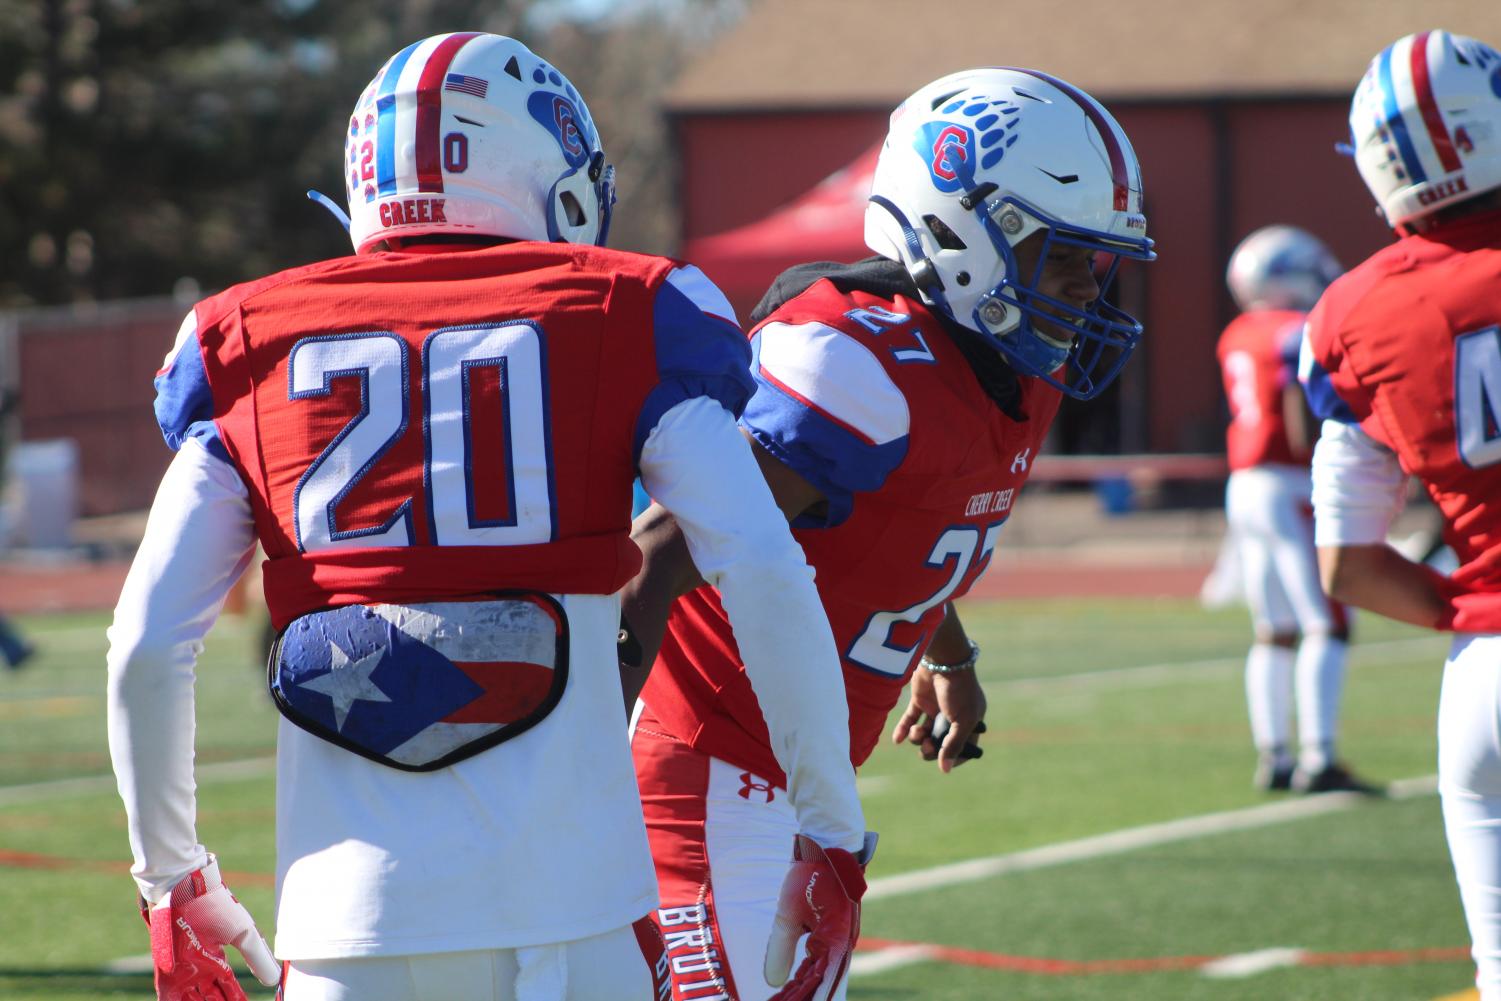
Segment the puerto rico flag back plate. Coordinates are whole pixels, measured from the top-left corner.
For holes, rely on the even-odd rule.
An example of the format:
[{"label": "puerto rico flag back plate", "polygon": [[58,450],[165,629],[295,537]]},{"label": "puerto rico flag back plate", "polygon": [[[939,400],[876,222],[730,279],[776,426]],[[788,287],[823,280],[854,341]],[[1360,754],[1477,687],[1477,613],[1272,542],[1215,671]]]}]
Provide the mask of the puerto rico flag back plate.
[{"label": "puerto rico flag back plate", "polygon": [[354,605],[310,613],[291,622],[274,644],[268,666],[269,685],[279,710],[294,724],[341,747],[398,769],[423,772],[445,767],[521,734],[546,716],[560,700],[567,680],[568,638],[565,613],[555,598],[525,591],[472,602]]}]

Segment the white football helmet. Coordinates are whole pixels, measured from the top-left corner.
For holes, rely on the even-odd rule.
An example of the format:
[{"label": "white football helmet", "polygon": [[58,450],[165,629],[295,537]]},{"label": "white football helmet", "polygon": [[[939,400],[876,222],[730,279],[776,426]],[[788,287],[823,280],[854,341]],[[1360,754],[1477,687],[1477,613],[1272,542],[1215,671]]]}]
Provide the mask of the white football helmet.
[{"label": "white football helmet", "polygon": [[[1042,379],[1079,399],[1093,398],[1109,384],[1139,340],[1142,328],[1134,318],[1103,300],[1122,258],[1150,261],[1156,258],[1146,232],[1139,164],[1127,137],[1113,117],[1094,99],[1068,83],[1032,69],[983,68],[952,74],[922,88],[895,109],[877,165],[865,221],[865,238],[872,251],[905,264],[928,305],[993,342],[1019,372]],[[1048,255],[1045,246],[1036,275],[1019,275],[1012,247],[1040,230],[1049,245],[1081,246],[1108,256],[1110,262],[1100,278],[1101,297],[1082,308],[1042,294],[1036,288]],[[1033,328],[1038,315],[1073,324],[1078,330],[1069,344]]]},{"label": "white football helmet", "polygon": [[1323,242],[1305,230],[1287,225],[1274,225],[1258,229],[1242,240],[1230,257],[1226,279],[1233,298],[1240,310],[1310,310],[1325,290],[1342,272],[1339,262]]},{"label": "white football helmet", "polygon": [[434,36],[406,47],[389,59],[364,91],[350,119],[345,148],[346,182],[351,238],[357,253],[366,252],[382,240],[432,234],[471,234],[526,240],[604,244],[614,201],[614,168],[607,164],[593,120],[580,94],[559,71],[511,37],[464,31]]},{"label": "white football helmet", "polygon": [[1354,93],[1350,112],[1351,142],[1358,170],[1389,225],[1394,228],[1501,186],[1501,54],[1472,38],[1435,30],[1406,35],[1375,56]]}]

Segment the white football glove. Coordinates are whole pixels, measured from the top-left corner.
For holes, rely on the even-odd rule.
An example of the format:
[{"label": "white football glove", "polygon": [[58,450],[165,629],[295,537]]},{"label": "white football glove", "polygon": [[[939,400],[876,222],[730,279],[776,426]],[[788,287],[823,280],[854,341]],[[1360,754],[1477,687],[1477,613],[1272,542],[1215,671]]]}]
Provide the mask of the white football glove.
[{"label": "white football glove", "polygon": [[[770,1001],[827,1001],[834,996],[846,973],[859,932],[861,900],[866,889],[864,869],[874,851],[876,835],[868,832],[860,856],[839,848],[824,848],[803,834],[795,837],[792,865],[784,881],[764,962],[764,974],[767,985],[781,988]],[[806,956],[789,982],[789,978],[798,941],[807,933]]]},{"label": "white football glove", "polygon": [[283,971],[249,913],[223,883],[215,856],[209,855],[207,864],[180,880],[162,900],[149,907],[141,900],[141,914],[149,925],[158,1001],[247,1001],[226,958],[223,947],[226,942],[237,948],[256,977],[266,986],[277,986]]}]

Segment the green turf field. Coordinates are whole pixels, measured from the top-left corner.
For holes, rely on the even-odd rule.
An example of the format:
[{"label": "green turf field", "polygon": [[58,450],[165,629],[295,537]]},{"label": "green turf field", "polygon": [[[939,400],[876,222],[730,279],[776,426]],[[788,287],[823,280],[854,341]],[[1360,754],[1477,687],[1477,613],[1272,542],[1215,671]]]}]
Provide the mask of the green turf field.
[{"label": "green turf field", "polygon": [[[1186,601],[1070,600],[967,605],[966,620],[985,651],[981,667],[991,698],[986,757],[945,777],[907,748],[882,747],[861,772],[870,824],[883,834],[864,920],[866,940],[850,989],[850,999],[1082,999],[1234,999],[1238,1001],[1426,1001],[1463,991],[1471,980],[1464,927],[1433,796],[1418,783],[1388,802],[1314,801],[1254,793],[1239,669],[1247,627],[1241,610],[1206,613]],[[12,1001],[151,997],[145,930],[134,910],[123,817],[108,772],[104,725],[103,616],[35,617],[20,622],[44,652],[20,674],[0,674],[0,997]],[[200,833],[220,855],[236,892],[270,932],[273,790],[268,767],[275,721],[246,625],[229,618],[216,629],[201,662],[199,688]],[[1434,771],[1433,719],[1445,639],[1362,618],[1346,695],[1344,754],[1365,774],[1386,780],[1426,777]],[[926,874],[932,867],[977,859],[995,859],[987,870]]]}]

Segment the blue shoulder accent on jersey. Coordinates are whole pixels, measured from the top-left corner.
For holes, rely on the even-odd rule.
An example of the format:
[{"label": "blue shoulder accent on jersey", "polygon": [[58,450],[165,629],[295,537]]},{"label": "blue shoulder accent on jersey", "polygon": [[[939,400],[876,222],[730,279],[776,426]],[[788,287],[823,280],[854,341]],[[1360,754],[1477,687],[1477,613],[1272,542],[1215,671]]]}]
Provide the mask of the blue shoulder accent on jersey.
[{"label": "blue shoulder accent on jersey", "polygon": [[828,502],[827,516],[815,522],[804,519],[794,522],[796,527],[832,527],[847,519],[853,507],[855,493],[877,490],[906,457],[910,434],[882,444],[874,443],[760,376],[759,355],[760,339],[753,344],[752,372],[756,373],[756,390],[740,422],[764,449],[823,493]]},{"label": "blue shoulder accent on jersey", "polygon": [[176,452],[187,438],[196,438],[217,458],[229,462],[230,458],[213,420],[214,404],[202,359],[198,337],[195,332],[180,343],[169,365],[154,378],[156,393],[154,412],[166,444]]},{"label": "blue shoulder accent on jersey", "polygon": [[1281,334],[1281,339],[1278,348],[1278,355],[1289,371],[1297,373],[1306,325],[1301,321],[1289,325]]},{"label": "blue shoulder accent on jersey", "polygon": [[687,399],[703,396],[717,400],[736,418],[742,413],[755,387],[749,373],[750,346],[743,332],[729,320],[704,313],[688,296],[664,281],[655,294],[652,323],[659,384],[647,395],[636,425],[633,446],[637,460],[647,437],[666,412]]},{"label": "blue shoulder accent on jersey", "polygon": [[1311,348],[1305,336],[1302,340],[1298,366],[1298,377],[1313,415],[1320,420],[1332,420],[1346,424],[1359,424],[1359,419],[1350,407],[1336,392],[1329,374],[1312,355]]}]

